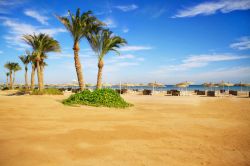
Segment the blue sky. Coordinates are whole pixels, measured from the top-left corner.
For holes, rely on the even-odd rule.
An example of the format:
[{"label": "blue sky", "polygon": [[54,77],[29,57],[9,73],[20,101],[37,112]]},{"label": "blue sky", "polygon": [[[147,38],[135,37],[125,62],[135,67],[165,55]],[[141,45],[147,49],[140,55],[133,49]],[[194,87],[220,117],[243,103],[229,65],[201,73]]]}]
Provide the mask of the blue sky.
[{"label": "blue sky", "polygon": [[[108,83],[129,82],[145,83],[155,81],[168,84],[172,84],[184,81],[192,81],[198,84],[209,81],[216,82],[223,81],[237,82],[241,81],[250,83],[250,0],[196,0],[192,1],[188,0],[115,0],[76,0],[72,1],[66,0],[1,0],[0,5],[0,83],[6,80],[4,65],[7,61],[13,61],[21,63],[17,56],[24,54],[26,49],[30,49],[21,39],[22,34],[43,32],[49,34],[59,41],[62,48],[62,53],[50,53],[49,57],[46,61],[48,65],[45,70],[45,83],[69,83],[76,79],[76,75],[74,66],[72,46],[73,42],[71,37],[62,24],[56,19],[54,15],[66,15],[68,10],[75,12],[78,7],[83,11],[92,10],[99,19],[105,22],[110,29],[116,34],[121,36],[128,41],[128,45],[120,49],[121,57],[111,53],[105,57],[103,81]],[[97,59],[84,38],[81,42],[81,47],[80,56],[83,68],[84,76],[87,83],[95,83],[97,71]],[[24,83],[24,70],[17,72],[16,77],[17,82]]]}]

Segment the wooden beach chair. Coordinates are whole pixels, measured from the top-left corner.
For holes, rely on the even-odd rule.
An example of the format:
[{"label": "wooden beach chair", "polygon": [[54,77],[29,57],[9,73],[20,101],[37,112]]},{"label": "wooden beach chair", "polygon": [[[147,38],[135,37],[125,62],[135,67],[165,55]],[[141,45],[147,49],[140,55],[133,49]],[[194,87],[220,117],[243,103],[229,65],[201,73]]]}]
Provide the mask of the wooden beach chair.
[{"label": "wooden beach chair", "polygon": [[215,97],[215,91],[208,91],[207,94],[207,96],[211,97]]},{"label": "wooden beach chair", "polygon": [[150,90],[144,89],[142,94],[145,95],[152,95],[152,90]]}]

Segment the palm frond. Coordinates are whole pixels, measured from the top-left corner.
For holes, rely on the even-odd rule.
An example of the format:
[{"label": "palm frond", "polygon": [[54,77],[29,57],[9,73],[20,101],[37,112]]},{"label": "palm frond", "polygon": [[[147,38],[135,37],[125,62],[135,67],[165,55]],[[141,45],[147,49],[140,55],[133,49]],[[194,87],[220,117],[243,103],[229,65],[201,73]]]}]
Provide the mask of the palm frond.
[{"label": "palm frond", "polygon": [[88,33],[93,31],[106,24],[103,23],[94,16],[93,15],[92,11],[88,11],[81,14],[81,12],[79,8],[78,8],[75,15],[69,10],[68,12],[68,16],[66,17],[64,17],[56,16],[60,22],[61,22],[70,33],[73,38],[74,42],[79,42],[82,38],[86,37]]},{"label": "palm frond", "polygon": [[118,48],[120,48],[120,46],[124,45],[127,43],[126,40],[120,37],[115,35],[110,31],[107,29],[99,29],[99,30],[92,33],[88,33],[88,34],[87,38],[93,51],[97,54],[99,59],[101,59],[107,54],[111,51],[113,51],[119,55],[120,55]]}]

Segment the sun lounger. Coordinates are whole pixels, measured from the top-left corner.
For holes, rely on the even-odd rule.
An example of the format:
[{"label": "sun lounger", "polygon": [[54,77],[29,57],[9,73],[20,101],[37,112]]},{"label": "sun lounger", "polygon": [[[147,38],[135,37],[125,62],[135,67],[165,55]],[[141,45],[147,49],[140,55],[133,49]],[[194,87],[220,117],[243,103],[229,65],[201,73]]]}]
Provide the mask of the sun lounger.
[{"label": "sun lounger", "polygon": [[236,96],[237,96],[238,92],[237,91],[229,90],[229,96],[230,94]]},{"label": "sun lounger", "polygon": [[73,92],[71,93],[77,93],[81,91],[79,88],[78,89],[74,89],[70,90]]},{"label": "sun lounger", "polygon": [[172,96],[180,96],[181,94],[181,92],[177,90],[173,91],[172,92]]},{"label": "sun lounger", "polygon": [[196,94],[201,90],[194,90],[194,94],[195,92]]},{"label": "sun lounger", "polygon": [[123,89],[119,90],[121,89],[116,89],[116,92],[120,94],[124,94],[128,92],[128,90],[127,89]]},{"label": "sun lounger", "polygon": [[215,91],[208,91],[207,94],[207,96],[211,97],[215,97]]},{"label": "sun lounger", "polygon": [[171,94],[170,95],[173,93],[171,92],[173,91],[169,90],[168,89],[167,94]]},{"label": "sun lounger", "polygon": [[225,90],[220,90],[220,93],[225,93]]},{"label": "sun lounger", "polygon": [[152,95],[152,90],[150,90],[144,89],[143,91],[143,95]]},{"label": "sun lounger", "polygon": [[197,90],[196,93],[198,95],[205,95],[205,91],[203,91]]}]

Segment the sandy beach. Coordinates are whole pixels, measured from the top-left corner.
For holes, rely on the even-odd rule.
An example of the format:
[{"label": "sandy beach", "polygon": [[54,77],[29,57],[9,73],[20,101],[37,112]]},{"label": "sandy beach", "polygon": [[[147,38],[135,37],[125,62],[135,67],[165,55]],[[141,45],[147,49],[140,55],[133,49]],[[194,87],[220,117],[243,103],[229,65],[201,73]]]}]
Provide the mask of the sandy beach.
[{"label": "sandy beach", "polygon": [[189,166],[202,165],[225,166],[242,166],[249,165],[250,161],[250,102],[249,98],[238,98],[232,97],[218,98],[214,98],[194,96],[181,96],[177,97],[167,96],[150,96],[128,95],[122,96],[127,100],[136,106],[126,109],[120,109],[98,108],[85,106],[77,107],[65,106],[59,102],[67,96],[7,96],[1,92],[0,101],[0,166],[18,166],[23,165],[27,166],[50,165],[72,165],[76,166],[89,165],[154,165]]}]

